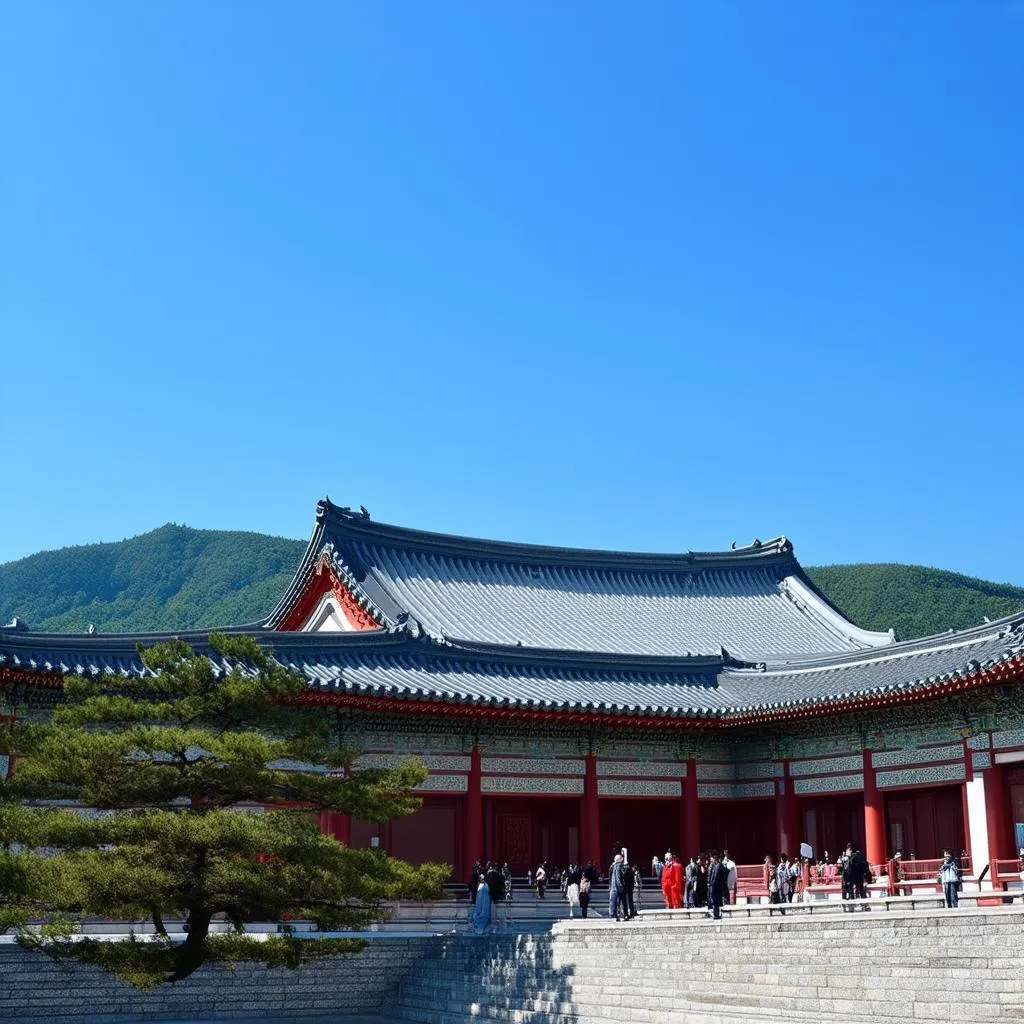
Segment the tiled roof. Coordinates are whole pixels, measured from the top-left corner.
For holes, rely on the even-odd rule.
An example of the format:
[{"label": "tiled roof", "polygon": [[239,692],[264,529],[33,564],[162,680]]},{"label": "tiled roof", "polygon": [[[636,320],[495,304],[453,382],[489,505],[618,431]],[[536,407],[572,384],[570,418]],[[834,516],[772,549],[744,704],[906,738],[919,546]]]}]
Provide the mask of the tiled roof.
[{"label": "tiled roof", "polygon": [[785,538],[718,553],[647,554],[548,547],[455,537],[375,523],[366,516],[321,501],[313,536],[294,582],[266,624],[272,628],[281,622],[325,552],[357,597],[385,624],[395,624],[410,615],[434,635],[541,648],[675,656],[718,653],[722,648],[746,658],[870,649],[891,644],[892,635],[861,630],[845,619],[807,580]]},{"label": "tiled roof", "polygon": [[[471,708],[564,711],[728,720],[877,697],[955,682],[969,673],[1018,659],[1024,667],[1024,618],[1004,620],[966,632],[897,645],[885,652],[861,652],[785,665],[750,666],[721,657],[668,657],[586,653],[438,641],[413,628],[347,633],[262,632],[255,635],[280,661],[305,675],[313,694],[433,703]],[[143,673],[136,647],[169,638],[168,634],[125,636],[72,636],[0,630],[0,671],[57,673],[86,672]],[[195,649],[209,651],[205,633],[180,633]]]},{"label": "tiled roof", "polygon": [[734,695],[733,712],[759,712],[845,701],[855,701],[937,687],[966,678],[972,673],[1024,658],[1024,614],[1018,614],[968,630],[900,643],[887,649],[832,657],[821,657],[750,667],[726,667],[718,680],[722,687]]}]

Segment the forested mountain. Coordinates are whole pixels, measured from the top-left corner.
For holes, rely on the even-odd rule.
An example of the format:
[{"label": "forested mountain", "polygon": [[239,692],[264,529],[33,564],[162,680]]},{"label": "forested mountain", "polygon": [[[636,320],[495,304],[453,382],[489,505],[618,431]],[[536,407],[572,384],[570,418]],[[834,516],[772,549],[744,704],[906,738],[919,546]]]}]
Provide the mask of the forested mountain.
[{"label": "forested mountain", "polygon": [[818,588],[852,621],[867,629],[882,630],[894,627],[900,640],[981,624],[985,617],[995,619],[1024,609],[1024,588],[991,582],[947,571],[918,566],[895,564],[854,564],[806,568],[807,573]]},{"label": "forested mountain", "polygon": [[[304,542],[245,532],[201,530],[171,524],[125,541],[66,548],[41,553],[0,566],[0,623],[17,615],[38,630],[80,632],[92,625],[101,632],[119,632],[223,626],[257,621],[271,610],[284,591],[305,547]],[[902,639],[974,625],[1024,608],[1024,588],[996,584],[940,570],[892,564],[864,564],[808,568],[807,573],[824,594],[858,625],[879,631],[893,627]]]},{"label": "forested mountain", "polygon": [[245,532],[199,530],[169,523],[154,531],[119,542],[85,545],[44,552],[0,566],[0,621],[7,622],[16,614],[34,629],[61,632],[82,632],[91,624],[104,633],[231,625],[255,621],[271,610],[283,593],[305,548],[304,542]]}]

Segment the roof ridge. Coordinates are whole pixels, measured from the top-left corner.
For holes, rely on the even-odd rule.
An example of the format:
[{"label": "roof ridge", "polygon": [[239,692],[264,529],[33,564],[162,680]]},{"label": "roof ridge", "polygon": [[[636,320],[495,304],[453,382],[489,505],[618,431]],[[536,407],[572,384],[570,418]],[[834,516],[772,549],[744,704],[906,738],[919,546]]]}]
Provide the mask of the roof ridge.
[{"label": "roof ridge", "polygon": [[316,520],[328,530],[364,540],[375,540],[385,546],[393,545],[490,561],[516,561],[541,564],[589,565],[608,568],[629,567],[660,571],[689,572],[707,568],[778,562],[796,563],[792,543],[783,535],[768,541],[755,540],[751,544],[726,551],[636,552],[608,549],[582,548],[480,538],[422,530],[374,521],[365,510],[354,512],[349,506],[337,506],[326,498],[317,503]]}]

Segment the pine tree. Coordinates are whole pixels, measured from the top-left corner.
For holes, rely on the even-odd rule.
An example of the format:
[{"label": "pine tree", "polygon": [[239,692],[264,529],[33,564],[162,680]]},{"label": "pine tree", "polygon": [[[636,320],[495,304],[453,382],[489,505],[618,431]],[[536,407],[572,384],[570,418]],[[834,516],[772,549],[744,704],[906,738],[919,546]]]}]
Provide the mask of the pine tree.
[{"label": "pine tree", "polygon": [[[385,901],[400,898],[437,898],[449,869],[442,865],[411,866],[379,851],[348,849],[318,829],[318,811],[329,810],[377,823],[411,812],[420,802],[410,791],[426,777],[421,765],[410,761],[395,769],[348,771],[353,754],[339,747],[323,715],[301,704],[308,687],[302,676],[277,664],[250,636],[212,634],[208,656],[177,640],[139,651],[146,670],[141,676],[73,676],[64,682],[64,699],[47,722],[0,725],[0,751],[15,755],[15,771],[0,787],[0,930],[19,929],[23,941],[52,954],[100,965],[142,988],[187,977],[205,962],[247,960],[294,967],[306,959],[353,950],[360,944],[345,940],[300,940],[288,935],[267,940],[243,933],[246,922],[306,919],[326,930],[361,928],[383,915]],[[78,918],[89,915],[153,922],[156,941],[102,942],[70,938]],[[183,918],[186,940],[172,942],[164,921]],[[87,816],[51,803],[67,800],[94,810]],[[228,934],[210,933],[216,917],[231,923]],[[244,805],[265,808],[261,813],[242,813]]]}]

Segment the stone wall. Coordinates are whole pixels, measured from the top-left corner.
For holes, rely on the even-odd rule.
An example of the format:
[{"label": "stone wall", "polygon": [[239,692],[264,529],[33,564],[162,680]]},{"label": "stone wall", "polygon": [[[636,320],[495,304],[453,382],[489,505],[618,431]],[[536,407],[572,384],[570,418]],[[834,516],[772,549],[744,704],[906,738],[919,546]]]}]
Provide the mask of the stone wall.
[{"label": "stone wall", "polygon": [[878,910],[866,913],[754,920],[631,923],[557,924],[552,934],[474,938],[466,936],[442,940],[401,984],[387,1014],[414,1024],[616,1024],[720,1024],[727,1022],[800,1021],[816,1024],[903,1024],[907,1021],[971,1022],[1024,1020],[1024,913],[1014,910],[897,913]]},{"label": "stone wall", "polygon": [[325,960],[293,971],[250,966],[205,968],[187,981],[144,994],[94,968],[65,968],[13,946],[0,946],[0,1020],[83,1024],[116,1019],[243,1020],[247,1017],[302,1018],[381,1013],[414,1024],[718,1024],[725,1022],[803,1021],[809,1024],[902,1024],[907,1021],[940,1021],[955,1024],[1024,1020],[1024,906],[985,910],[845,913],[723,921],[559,922],[551,932],[515,935],[375,938],[361,955]]},{"label": "stone wall", "polygon": [[231,970],[220,964],[204,967],[189,979],[145,993],[97,968],[59,964],[41,954],[25,951],[16,945],[0,945],[0,1020],[18,1022],[51,1022],[55,1024],[84,1024],[125,1018],[188,1020],[277,1016],[284,1019],[345,1014],[378,1014],[386,997],[411,966],[422,958],[431,938],[373,938],[362,953],[326,959],[292,970],[243,964]]}]

